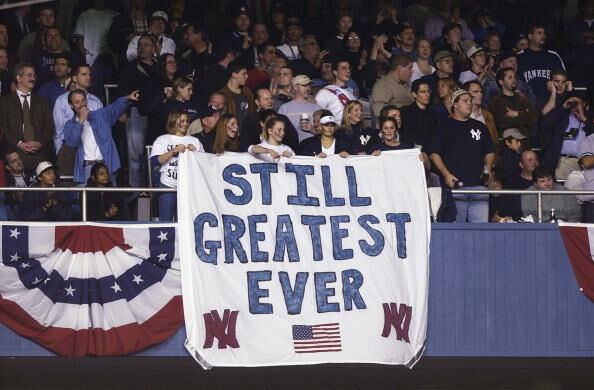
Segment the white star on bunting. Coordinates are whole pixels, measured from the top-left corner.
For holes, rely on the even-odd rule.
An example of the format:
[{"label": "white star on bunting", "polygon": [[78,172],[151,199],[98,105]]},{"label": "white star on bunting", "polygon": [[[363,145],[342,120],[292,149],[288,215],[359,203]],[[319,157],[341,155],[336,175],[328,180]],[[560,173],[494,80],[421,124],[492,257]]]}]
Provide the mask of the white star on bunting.
[{"label": "white star on bunting", "polygon": [[141,282],[145,281],[141,278],[141,275],[135,275],[134,273],[134,277],[133,282],[137,284],[138,286]]},{"label": "white star on bunting", "polygon": [[160,242],[162,242],[169,239],[167,238],[168,232],[164,232],[160,231],[160,233],[158,237],[156,237],[160,239]]},{"label": "white star on bunting", "polygon": [[120,291],[122,291],[120,287],[117,283],[118,282],[114,282],[114,285],[109,288],[111,288],[115,291],[113,292],[116,293]]},{"label": "white star on bunting", "polygon": [[19,229],[15,228],[14,230],[9,230],[10,232],[10,238],[13,238],[18,239],[18,235],[22,234],[17,230]]},{"label": "white star on bunting", "polygon": [[166,253],[162,253],[157,256],[159,260],[158,260],[159,262],[164,261],[166,260],[167,256],[167,254]]},{"label": "white star on bunting", "polygon": [[20,258],[21,257],[17,255],[19,254],[15,252],[15,254],[10,256],[10,262],[14,262],[19,260]]},{"label": "white star on bunting", "polygon": [[72,288],[71,284],[69,287],[65,289],[65,290],[67,294],[68,295],[72,296],[74,295],[74,291],[76,291],[76,289]]}]

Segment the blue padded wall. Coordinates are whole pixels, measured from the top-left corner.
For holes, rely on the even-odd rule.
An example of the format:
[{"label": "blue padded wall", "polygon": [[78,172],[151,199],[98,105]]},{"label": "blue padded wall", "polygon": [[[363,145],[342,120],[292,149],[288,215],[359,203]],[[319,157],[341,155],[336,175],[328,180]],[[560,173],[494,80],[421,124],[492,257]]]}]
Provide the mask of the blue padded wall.
[{"label": "blue padded wall", "polygon": [[[566,254],[557,226],[544,224],[433,224],[432,232],[427,356],[572,357],[594,357],[594,304],[580,292]],[[0,356],[53,356],[51,352],[20,336],[0,324]],[[188,356],[183,346],[185,331],[181,328],[175,335],[161,344],[140,352],[135,356]]]}]

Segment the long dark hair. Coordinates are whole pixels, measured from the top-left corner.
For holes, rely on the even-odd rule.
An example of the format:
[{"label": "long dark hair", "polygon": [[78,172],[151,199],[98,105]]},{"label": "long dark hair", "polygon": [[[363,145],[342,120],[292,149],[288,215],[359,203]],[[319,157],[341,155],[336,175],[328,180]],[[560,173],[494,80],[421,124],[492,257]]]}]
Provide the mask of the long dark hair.
[{"label": "long dark hair", "polygon": [[[87,180],[86,186],[89,187],[96,187],[97,185],[95,180],[94,179],[97,175],[97,174],[100,168],[105,168],[109,174],[109,168],[103,163],[97,163],[93,165],[91,169],[89,178]],[[111,181],[108,181],[106,185],[104,186],[108,187],[112,186]]]},{"label": "long dark hair", "polygon": [[159,81],[163,87],[167,86],[171,86],[173,81],[179,76],[179,71],[174,75],[172,80],[168,79],[166,71],[167,60],[170,56],[175,59],[174,54],[166,53],[159,56],[156,63],[156,73]]},{"label": "long dark hair", "polygon": [[224,153],[225,151],[238,152],[239,150],[239,136],[232,139],[229,138],[227,134],[227,125],[231,119],[238,119],[233,115],[228,113],[221,116],[217,122],[215,126],[215,138],[213,148],[213,153]]}]

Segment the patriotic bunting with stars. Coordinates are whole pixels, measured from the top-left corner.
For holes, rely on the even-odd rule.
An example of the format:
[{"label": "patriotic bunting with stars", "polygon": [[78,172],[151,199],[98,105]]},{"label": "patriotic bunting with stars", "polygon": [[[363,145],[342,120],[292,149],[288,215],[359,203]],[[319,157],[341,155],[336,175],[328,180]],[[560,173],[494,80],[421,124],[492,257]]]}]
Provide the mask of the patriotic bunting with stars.
[{"label": "patriotic bunting with stars", "polygon": [[2,256],[0,267],[0,321],[21,335],[28,337],[60,355],[71,356],[93,355],[98,356],[129,354],[165,340],[183,324],[180,275],[175,225],[121,225],[86,223],[74,224],[14,223],[1,225],[0,252]]}]

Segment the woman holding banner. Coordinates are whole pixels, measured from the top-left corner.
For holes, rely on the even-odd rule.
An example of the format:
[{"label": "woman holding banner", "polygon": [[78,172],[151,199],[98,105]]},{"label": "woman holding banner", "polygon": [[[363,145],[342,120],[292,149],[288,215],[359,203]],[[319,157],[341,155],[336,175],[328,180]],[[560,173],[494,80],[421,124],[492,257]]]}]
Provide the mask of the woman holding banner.
[{"label": "woman holding banner", "polygon": [[339,136],[335,136],[337,126],[337,122],[330,111],[324,110],[321,115],[320,122],[320,126],[321,130],[320,135],[308,138],[302,141],[299,148],[299,155],[308,156],[314,156],[324,158],[330,155],[338,154],[342,157],[348,157],[352,152],[351,143],[343,137]]},{"label": "woman holding banner", "polygon": [[273,162],[281,157],[290,157],[294,155],[294,151],[288,146],[282,143],[285,133],[285,124],[283,120],[273,116],[267,119],[264,125],[262,136],[264,139],[259,145],[252,145],[248,148],[248,152],[255,155],[259,158],[269,162]]},{"label": "woman holding banner", "polygon": [[[168,134],[159,136],[155,141],[152,148],[151,159],[151,163],[156,166],[160,166],[160,187],[177,188],[178,159],[179,153],[183,153],[187,150],[204,152],[203,146],[197,138],[187,135],[190,122],[190,118],[187,112],[183,111],[175,110],[169,113],[167,124],[167,128]],[[173,221],[175,217],[177,208],[177,200],[176,193],[162,193],[159,197],[159,217],[161,221]]]},{"label": "woman holding banner", "polygon": [[354,100],[349,102],[345,105],[343,118],[340,127],[336,132],[336,136],[341,136],[348,140],[351,144],[351,149],[354,154],[365,154],[366,147],[369,145],[380,142],[377,130],[369,128],[363,128],[363,119],[362,104],[358,101]]},{"label": "woman holding banner", "polygon": [[368,149],[368,154],[376,156],[380,155],[381,151],[409,149],[413,148],[409,145],[401,143],[398,136],[399,132],[398,124],[396,119],[391,117],[381,117],[380,122],[380,129],[382,136],[382,141],[374,144]]},{"label": "woman holding banner", "polygon": [[225,114],[220,117],[215,126],[214,133],[215,138],[213,144],[212,153],[219,155],[227,151],[232,152],[239,152],[240,147],[239,138],[239,126],[237,118],[231,114]]}]

